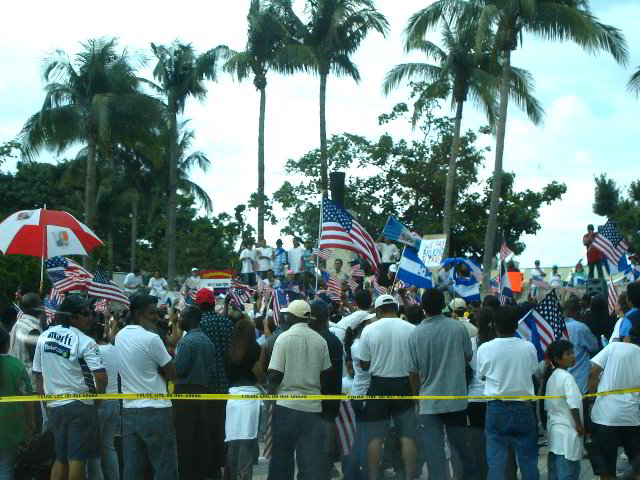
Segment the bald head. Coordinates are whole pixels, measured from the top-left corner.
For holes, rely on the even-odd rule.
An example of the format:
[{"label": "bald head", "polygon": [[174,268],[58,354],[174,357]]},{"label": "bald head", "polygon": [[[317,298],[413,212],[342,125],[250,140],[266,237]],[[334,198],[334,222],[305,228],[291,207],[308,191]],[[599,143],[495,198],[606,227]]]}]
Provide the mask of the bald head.
[{"label": "bald head", "polygon": [[26,313],[33,316],[38,316],[40,312],[35,309],[42,309],[43,303],[38,294],[34,293],[28,293],[22,296],[20,307]]}]

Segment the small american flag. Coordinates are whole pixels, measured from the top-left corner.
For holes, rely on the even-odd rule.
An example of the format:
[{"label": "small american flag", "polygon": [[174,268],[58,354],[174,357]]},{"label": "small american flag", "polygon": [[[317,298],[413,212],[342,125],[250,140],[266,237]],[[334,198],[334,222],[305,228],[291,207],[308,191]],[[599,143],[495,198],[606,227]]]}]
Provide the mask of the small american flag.
[{"label": "small american flag", "polygon": [[338,412],[338,414],[335,418],[342,456],[348,456],[354,443],[356,426],[355,414],[352,408],[350,400],[341,401]]},{"label": "small american flag", "polygon": [[229,291],[229,295],[231,295],[233,302],[238,306],[245,303],[250,303],[252,296],[248,290],[231,288]]},{"label": "small american flag", "polygon": [[94,275],[89,285],[88,294],[98,298],[102,298],[118,302],[123,304],[129,306],[129,300],[127,296],[111,279],[108,273],[103,270],[98,266],[96,266]]},{"label": "small american flag", "polygon": [[568,334],[562,309],[558,300],[555,289],[553,289],[524,317],[520,320],[517,331],[520,337],[533,343],[537,350],[539,360],[542,360],[549,344],[554,341],[563,338],[568,339]]},{"label": "small american flag", "polygon": [[609,219],[606,224],[598,227],[598,231],[593,241],[592,247],[598,249],[613,265],[618,265],[623,254],[628,250],[629,246],[628,244],[619,231],[615,222]]},{"label": "small american flag", "polygon": [[61,256],[56,256],[44,261],[49,278],[56,289],[61,293],[73,290],[87,290],[91,281],[92,276],[89,272],[73,261]]},{"label": "small american flag", "polygon": [[373,276],[372,282],[372,286],[375,296],[383,295],[388,293],[388,289],[378,284],[377,278]]},{"label": "small american flag", "polygon": [[355,291],[358,287],[358,282],[351,277],[348,277],[347,282],[348,287],[353,291],[355,292]]},{"label": "small american flag", "polygon": [[333,202],[326,195],[323,197],[322,214],[322,230],[319,245],[319,249],[328,248],[337,248],[352,251],[360,255],[368,261],[376,272],[380,259],[374,241],[366,230],[343,208]]},{"label": "small american flag", "polygon": [[196,295],[197,293],[195,289],[187,289],[187,291],[181,294],[180,300],[176,308],[178,310],[182,310],[188,306],[195,305]]},{"label": "small american flag", "polygon": [[360,265],[356,264],[351,267],[350,276],[354,278],[364,278],[365,274]]},{"label": "small american flag", "polygon": [[44,308],[46,317],[47,325],[51,325],[53,323],[58,306],[59,305],[56,300],[56,297],[50,294],[44,298]]},{"label": "small american flag", "polygon": [[532,277],[531,283],[535,286],[545,289],[549,289],[551,288],[548,282],[545,281],[536,277]]},{"label": "small american flag", "polygon": [[313,255],[315,255],[320,258],[327,260],[329,259],[331,254],[330,250],[327,250],[315,248],[312,251]]},{"label": "small american flag", "polygon": [[275,401],[266,401],[265,403],[267,412],[266,415],[266,421],[265,430],[264,443],[263,457],[267,458],[271,457],[273,434],[272,425],[273,427],[273,414],[275,403]]},{"label": "small american flag", "polygon": [[327,287],[327,293],[332,300],[340,301],[342,294],[342,286],[340,280],[336,277],[327,272],[323,272],[323,277]]},{"label": "small american flag", "polygon": [[612,314],[615,312],[618,301],[619,296],[617,291],[610,277],[609,279],[608,286],[608,301],[609,313]]},{"label": "small american flag", "polygon": [[99,313],[106,315],[108,310],[108,304],[107,300],[103,298],[94,304],[94,312]]},{"label": "small american flag", "polygon": [[500,252],[500,261],[503,262],[510,256],[514,254],[513,253],[508,247],[504,239],[502,245],[501,243]]},{"label": "small american flag", "polygon": [[272,289],[272,307],[274,321],[277,326],[280,322],[280,310],[288,305],[288,301],[285,292],[281,289]]}]

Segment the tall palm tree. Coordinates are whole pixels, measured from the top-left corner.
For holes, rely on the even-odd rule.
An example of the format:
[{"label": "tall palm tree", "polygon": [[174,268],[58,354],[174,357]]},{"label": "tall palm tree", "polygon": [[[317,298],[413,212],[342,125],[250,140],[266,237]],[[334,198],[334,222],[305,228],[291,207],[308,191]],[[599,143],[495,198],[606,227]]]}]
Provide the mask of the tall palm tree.
[{"label": "tall palm tree", "polygon": [[639,66],[637,70],[630,78],[628,84],[628,89],[633,93],[638,96],[640,95],[640,68]]},{"label": "tall palm tree", "polygon": [[167,280],[172,286],[176,271],[176,216],[177,200],[176,193],[178,186],[178,151],[179,147],[178,130],[178,115],[183,112],[188,97],[193,97],[201,101],[205,100],[207,91],[204,80],[216,81],[219,61],[225,61],[230,57],[230,50],[225,46],[219,46],[198,55],[190,44],[182,44],[177,40],[168,46],[151,44],[151,48],[157,60],[153,73],[154,78],[160,83],[156,85],[151,82],[146,82],[165,96],[167,102],[170,158],[169,167],[166,241],[167,245]]},{"label": "tall palm tree", "polygon": [[[627,46],[623,35],[618,29],[600,22],[590,9],[589,0],[437,0],[428,7],[417,13],[410,19],[408,30],[419,36],[434,26],[443,15],[456,15],[478,24],[477,44],[482,45],[485,32],[492,31],[495,39],[494,54],[501,67],[499,106],[494,167],[490,208],[485,239],[483,265],[484,271],[490,271],[492,260],[496,251],[495,238],[497,227],[497,216],[502,185],[503,159],[510,80],[512,75],[511,55],[519,46],[525,32],[546,40],[559,41],[573,41],[589,52],[603,50],[611,54],[618,63],[626,64],[628,60]],[[490,275],[484,275],[483,288],[488,289]]]},{"label": "tall palm tree", "polygon": [[247,42],[244,51],[234,53],[226,63],[224,69],[233,74],[241,81],[253,74],[253,84],[260,94],[258,145],[258,240],[264,239],[265,191],[264,131],[265,127],[267,74],[269,70],[289,74],[299,70],[303,70],[310,60],[306,54],[306,49],[300,47],[293,42],[281,16],[281,11],[272,4],[267,4],[262,0],[252,0],[247,18],[248,22]]},{"label": "tall palm tree", "polygon": [[294,13],[291,0],[274,0],[284,9],[290,30],[299,41],[308,48],[311,59],[310,67],[320,75],[319,97],[321,185],[323,190],[328,190],[327,140],[326,129],[326,96],[327,80],[330,73],[340,76],[347,76],[359,82],[361,73],[350,57],[357,51],[364,39],[370,31],[377,31],[385,37],[389,29],[388,20],[376,9],[374,0],[310,0],[307,5],[308,21],[304,22]]},{"label": "tall palm tree", "polygon": [[[417,78],[429,82],[428,87],[438,96],[443,91],[451,93],[451,105],[455,112],[454,132],[449,160],[445,193],[443,216],[443,232],[447,237],[444,255],[449,256],[449,238],[452,222],[453,196],[464,103],[470,98],[485,113],[490,126],[493,130],[497,121],[497,99],[499,83],[499,66],[489,61],[488,54],[492,39],[489,31],[484,42],[479,51],[476,44],[477,24],[459,20],[452,29],[452,21],[441,18],[443,49],[422,37],[411,36],[414,31],[406,30],[405,52],[419,51],[436,61],[436,65],[425,63],[411,63],[398,65],[388,72],[383,83],[383,92],[387,94],[406,80]],[[537,125],[541,123],[544,113],[539,103],[533,96],[533,84],[530,74],[523,70],[513,67],[510,85],[510,94],[520,104],[524,105],[532,121]]]},{"label": "tall palm tree", "polygon": [[[115,110],[142,113],[147,107],[147,98],[137,90],[138,82],[134,71],[145,64],[144,56],[130,55],[126,50],[118,54],[116,39],[101,39],[91,39],[82,44],[83,49],[72,61],[64,51],[56,50],[44,60],[42,69],[46,95],[41,110],[28,119],[20,133],[23,155],[30,159],[35,158],[44,147],[60,153],[73,144],[82,143],[87,145],[84,211],[84,222],[92,229],[95,222],[96,171],[96,154],[100,140],[109,137],[112,124],[112,114]],[[87,257],[85,264],[90,265]]]}]

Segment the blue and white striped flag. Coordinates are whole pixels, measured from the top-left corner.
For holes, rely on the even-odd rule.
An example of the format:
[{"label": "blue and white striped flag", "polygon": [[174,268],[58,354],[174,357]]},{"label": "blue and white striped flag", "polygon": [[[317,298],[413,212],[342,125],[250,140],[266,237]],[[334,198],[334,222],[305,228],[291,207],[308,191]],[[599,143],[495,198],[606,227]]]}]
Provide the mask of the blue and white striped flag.
[{"label": "blue and white striped flag", "polygon": [[394,217],[390,216],[383,230],[382,235],[387,238],[407,245],[419,251],[421,239],[417,234],[413,233],[405,226]]},{"label": "blue and white striped flag", "polygon": [[479,284],[474,275],[467,277],[461,277],[454,271],[453,277],[454,283],[454,291],[456,295],[464,299],[467,304],[474,301],[479,301],[481,300],[479,288]]},{"label": "blue and white striped flag", "polygon": [[420,288],[432,288],[433,284],[432,275],[425,265],[420,259],[417,250],[410,246],[406,246],[399,263],[396,275],[396,279],[402,281],[407,285],[411,285]]}]

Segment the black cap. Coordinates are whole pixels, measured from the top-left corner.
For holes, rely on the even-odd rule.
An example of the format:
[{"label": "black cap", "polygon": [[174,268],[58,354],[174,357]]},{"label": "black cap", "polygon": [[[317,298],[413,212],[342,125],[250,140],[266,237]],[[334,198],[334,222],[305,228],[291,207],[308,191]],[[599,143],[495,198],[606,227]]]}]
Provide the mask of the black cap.
[{"label": "black cap", "polygon": [[139,294],[133,296],[130,301],[130,311],[133,312],[140,310],[151,304],[157,304],[158,298],[154,296],[143,294]]},{"label": "black cap", "polygon": [[276,241],[276,245],[282,245],[282,243],[283,243],[281,239],[279,239]]},{"label": "black cap", "polygon": [[593,224],[589,224],[587,227],[587,230],[590,231],[594,230],[594,226]]},{"label": "black cap", "polygon": [[60,306],[59,309],[60,312],[65,312],[71,314],[76,314],[80,312],[94,303],[95,299],[88,299],[75,294],[73,294],[65,297]]}]

